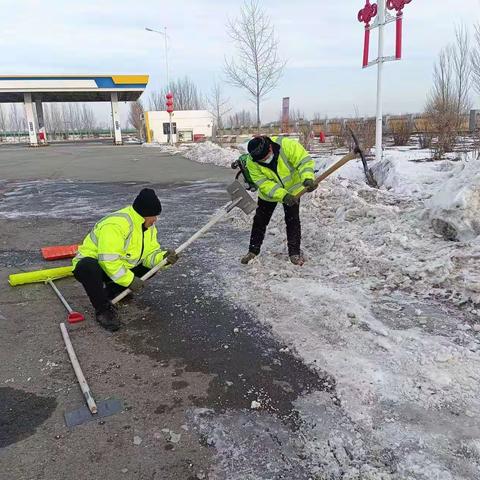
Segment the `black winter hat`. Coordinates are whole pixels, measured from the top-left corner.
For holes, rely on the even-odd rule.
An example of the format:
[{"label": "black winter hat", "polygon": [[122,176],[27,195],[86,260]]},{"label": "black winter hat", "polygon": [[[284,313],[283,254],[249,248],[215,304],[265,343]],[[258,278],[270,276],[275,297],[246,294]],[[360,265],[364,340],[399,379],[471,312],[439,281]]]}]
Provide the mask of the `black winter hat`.
[{"label": "black winter hat", "polygon": [[249,141],[247,148],[249,153],[254,161],[262,160],[264,158],[268,155],[270,146],[272,142],[270,138],[266,136],[260,136],[256,137]]},{"label": "black winter hat", "polygon": [[154,190],[147,188],[143,188],[140,192],[135,199],[133,203],[133,207],[136,212],[143,217],[156,216],[160,214],[162,210],[161,203]]}]

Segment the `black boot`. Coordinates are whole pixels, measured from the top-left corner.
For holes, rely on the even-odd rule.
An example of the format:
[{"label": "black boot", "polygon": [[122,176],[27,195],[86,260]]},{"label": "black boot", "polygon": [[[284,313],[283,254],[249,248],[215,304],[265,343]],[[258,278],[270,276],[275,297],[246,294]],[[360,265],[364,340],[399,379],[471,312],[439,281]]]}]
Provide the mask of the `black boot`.
[{"label": "black boot", "polygon": [[109,331],[114,332],[120,329],[120,321],[118,317],[118,314],[116,310],[112,305],[107,309],[100,312],[97,311],[95,316],[98,323],[104,328]]}]

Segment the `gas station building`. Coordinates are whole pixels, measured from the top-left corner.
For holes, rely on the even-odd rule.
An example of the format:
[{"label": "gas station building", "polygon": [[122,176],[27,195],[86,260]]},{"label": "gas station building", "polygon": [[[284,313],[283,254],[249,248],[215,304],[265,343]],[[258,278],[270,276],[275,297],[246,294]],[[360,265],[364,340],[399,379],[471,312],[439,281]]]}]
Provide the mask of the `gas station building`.
[{"label": "gas station building", "polygon": [[149,75],[14,75],[10,76],[0,75],[0,103],[24,103],[31,147],[47,143],[47,138],[43,110],[43,102],[111,102],[114,137],[114,143],[118,145],[122,144],[122,138],[118,102],[136,101],[143,93],[148,83]]}]

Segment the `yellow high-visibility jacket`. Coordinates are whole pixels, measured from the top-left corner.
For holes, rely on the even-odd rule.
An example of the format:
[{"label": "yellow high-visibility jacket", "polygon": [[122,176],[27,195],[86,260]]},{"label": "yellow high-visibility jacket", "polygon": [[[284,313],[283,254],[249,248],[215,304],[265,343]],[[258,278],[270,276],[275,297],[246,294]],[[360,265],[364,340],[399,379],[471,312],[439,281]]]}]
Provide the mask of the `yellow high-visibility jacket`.
[{"label": "yellow high-visibility jacket", "polygon": [[166,251],[161,249],[157,239],[157,229],[154,225],[143,231],[144,218],[135,211],[131,205],[102,218],[85,238],[82,244],[79,248],[77,256],[72,261],[74,268],[80,259],[87,257],[98,259],[100,265],[107,275],[117,284],[127,287],[132,281],[135,275],[130,270],[141,263],[148,268],[152,268],[164,258]]},{"label": "yellow high-visibility jacket", "polygon": [[253,160],[249,155],[246,165],[252,180],[257,186],[259,190],[259,197],[266,201],[275,202],[282,202],[286,194],[297,195],[303,188],[303,182],[307,179],[314,179],[314,161],[309,154],[300,143],[292,139],[285,137],[273,136],[271,140],[281,146],[277,164],[277,174],[269,168]]}]

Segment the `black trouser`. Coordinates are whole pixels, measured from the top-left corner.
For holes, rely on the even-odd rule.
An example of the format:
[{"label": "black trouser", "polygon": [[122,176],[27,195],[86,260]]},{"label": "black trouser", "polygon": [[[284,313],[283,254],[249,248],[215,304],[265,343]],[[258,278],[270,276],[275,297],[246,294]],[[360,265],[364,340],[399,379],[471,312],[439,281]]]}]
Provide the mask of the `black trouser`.
[{"label": "black trouser", "polygon": [[[250,242],[249,251],[258,255],[265,236],[266,230],[277,204],[276,202],[270,202],[259,198],[257,207],[253,222]],[[300,254],[301,234],[301,227],[299,213],[299,203],[292,206],[283,205],[284,209],[287,234],[288,252],[290,256]]]},{"label": "black trouser", "polygon": [[[80,260],[77,264],[73,273],[75,278],[82,284],[91,302],[97,313],[104,311],[110,307],[110,300],[114,298],[126,288],[115,283],[104,271],[99,264],[97,259],[87,257]],[[139,265],[131,269],[135,276],[140,277],[150,270],[142,265]]]}]

